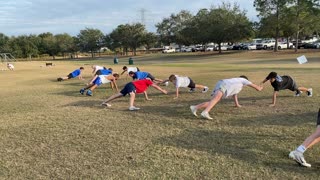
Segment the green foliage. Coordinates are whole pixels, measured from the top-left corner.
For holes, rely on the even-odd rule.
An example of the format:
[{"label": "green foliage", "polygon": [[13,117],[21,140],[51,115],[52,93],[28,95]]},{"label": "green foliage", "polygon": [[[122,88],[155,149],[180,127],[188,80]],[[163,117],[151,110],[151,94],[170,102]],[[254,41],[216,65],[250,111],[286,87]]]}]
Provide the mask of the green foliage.
[{"label": "green foliage", "polygon": [[79,35],[78,33],[79,44],[78,44],[81,48],[82,51],[90,51],[92,55],[93,58],[94,56],[94,52],[96,52],[103,44],[104,35],[100,30],[96,29],[87,28],[85,29],[80,31]]}]

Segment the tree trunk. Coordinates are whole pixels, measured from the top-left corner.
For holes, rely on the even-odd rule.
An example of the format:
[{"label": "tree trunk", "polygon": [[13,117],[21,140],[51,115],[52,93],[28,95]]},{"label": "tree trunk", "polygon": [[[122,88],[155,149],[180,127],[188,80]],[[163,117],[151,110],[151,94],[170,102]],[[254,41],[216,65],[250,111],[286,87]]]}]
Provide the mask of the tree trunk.
[{"label": "tree trunk", "polygon": [[221,43],[218,43],[219,50],[219,54],[221,54],[222,53],[221,48]]},{"label": "tree trunk", "polygon": [[276,18],[277,23],[276,21],[277,25],[276,23],[276,35],[275,39],[274,52],[277,52],[278,50],[278,39],[280,35],[279,20],[279,8],[277,4],[276,16],[277,20]]},{"label": "tree trunk", "polygon": [[296,43],[295,52],[299,51],[298,50],[299,40],[300,27],[299,22],[300,11],[299,4],[300,6],[299,0],[295,1],[297,2],[296,7],[297,8],[296,11],[296,32],[297,30],[296,35]]}]

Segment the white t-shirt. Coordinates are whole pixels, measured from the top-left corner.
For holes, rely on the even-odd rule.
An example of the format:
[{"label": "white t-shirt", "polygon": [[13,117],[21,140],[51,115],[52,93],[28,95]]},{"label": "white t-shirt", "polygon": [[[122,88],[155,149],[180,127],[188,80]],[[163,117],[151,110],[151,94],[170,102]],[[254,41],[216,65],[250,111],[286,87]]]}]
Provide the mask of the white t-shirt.
[{"label": "white t-shirt", "polygon": [[190,83],[190,78],[188,77],[184,77],[176,75],[175,74],[176,80],[176,85],[175,83],[176,88],[183,87],[188,87]]},{"label": "white t-shirt", "polygon": [[109,79],[108,80],[106,75],[100,75],[97,77],[100,77],[102,84],[110,83],[111,81]]},{"label": "white t-shirt", "polygon": [[13,64],[9,64],[6,66],[10,69],[14,69],[14,68]]},{"label": "white t-shirt", "polygon": [[237,94],[242,90],[243,86],[249,85],[253,83],[244,78],[232,78],[230,79],[226,79],[222,80],[223,84],[226,89],[226,91],[224,95],[225,98]]},{"label": "white t-shirt", "polygon": [[94,75],[98,70],[100,70],[104,69],[104,67],[96,65],[94,67],[93,65],[94,73],[93,71]]},{"label": "white t-shirt", "polygon": [[139,71],[138,70],[137,67],[127,67],[127,73],[129,74],[130,71],[135,72]]}]

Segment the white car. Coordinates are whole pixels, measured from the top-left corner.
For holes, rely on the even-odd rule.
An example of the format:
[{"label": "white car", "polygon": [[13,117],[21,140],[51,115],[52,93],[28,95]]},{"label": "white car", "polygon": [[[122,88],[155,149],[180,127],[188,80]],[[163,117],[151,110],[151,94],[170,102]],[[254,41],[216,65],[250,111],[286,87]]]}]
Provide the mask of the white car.
[{"label": "white car", "polygon": [[256,50],[257,48],[256,49],[256,44],[249,44],[247,46],[249,51],[250,50]]},{"label": "white car", "polygon": [[[233,48],[227,45],[222,45],[221,47],[221,51],[226,51],[231,49]],[[219,51],[219,46],[218,47],[217,45],[216,50]]]},{"label": "white car", "polygon": [[192,52],[192,48],[190,47],[185,47],[181,49],[181,52]]},{"label": "white car", "polygon": [[215,47],[214,46],[210,46],[206,48],[206,51],[214,51]]},{"label": "white car", "polygon": [[162,50],[162,53],[172,53],[176,52],[175,48],[169,48],[171,49],[166,49]]}]

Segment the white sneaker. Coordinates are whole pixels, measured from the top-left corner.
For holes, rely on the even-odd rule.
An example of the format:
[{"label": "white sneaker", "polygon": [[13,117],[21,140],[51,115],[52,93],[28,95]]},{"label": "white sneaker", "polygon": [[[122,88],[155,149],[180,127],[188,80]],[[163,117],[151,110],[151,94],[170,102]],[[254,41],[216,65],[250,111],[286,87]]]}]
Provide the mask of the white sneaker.
[{"label": "white sneaker", "polygon": [[312,88],[309,88],[307,92],[308,97],[312,97],[313,93]]},{"label": "white sneaker", "polygon": [[209,88],[206,86],[205,86],[202,92],[202,93],[206,93],[207,92]]},{"label": "white sneaker", "polygon": [[305,159],[304,158],[303,153],[300,152],[296,150],[295,151],[291,151],[289,155],[289,159],[290,158],[294,160],[300,165],[306,167],[311,167],[311,164],[307,163]]},{"label": "white sneaker", "polygon": [[201,116],[207,119],[212,120],[213,118],[209,116],[211,115],[207,114],[209,113],[204,111],[201,113]]},{"label": "white sneaker", "polygon": [[191,111],[193,115],[197,117],[199,115],[196,114],[197,110],[195,106],[190,106]]},{"label": "white sneaker", "polygon": [[141,109],[140,108],[133,106],[132,106],[128,108],[130,109],[128,110],[133,111]]},{"label": "white sneaker", "polygon": [[102,103],[101,106],[111,107],[111,104],[106,103]]}]

